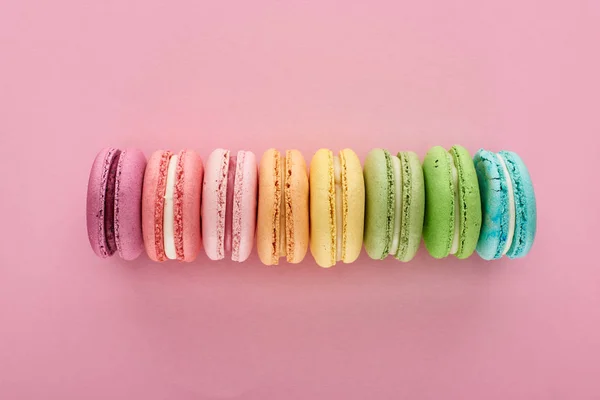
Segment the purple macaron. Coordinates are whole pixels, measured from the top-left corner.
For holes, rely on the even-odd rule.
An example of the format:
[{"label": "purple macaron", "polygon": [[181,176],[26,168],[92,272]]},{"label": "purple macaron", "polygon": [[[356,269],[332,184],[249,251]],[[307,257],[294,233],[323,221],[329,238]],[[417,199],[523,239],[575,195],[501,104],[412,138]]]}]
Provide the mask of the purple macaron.
[{"label": "purple macaron", "polygon": [[105,148],[99,152],[92,166],[88,183],[87,202],[87,227],[90,244],[94,252],[101,258],[111,257],[116,251],[124,260],[132,260],[138,257],[143,250],[143,241],[141,223],[141,202],[143,179],[147,160],[143,153],[136,149],[126,149],[122,151],[115,148]]}]

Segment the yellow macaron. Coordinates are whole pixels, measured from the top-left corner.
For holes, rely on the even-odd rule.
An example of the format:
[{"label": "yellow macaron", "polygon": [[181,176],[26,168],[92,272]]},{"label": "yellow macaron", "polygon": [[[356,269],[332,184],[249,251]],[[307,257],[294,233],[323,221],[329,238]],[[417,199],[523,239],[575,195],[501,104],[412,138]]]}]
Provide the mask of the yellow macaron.
[{"label": "yellow macaron", "polygon": [[350,263],[356,260],[360,254],[362,246],[364,223],[365,191],[361,162],[355,152],[349,149],[340,150],[338,157],[329,149],[319,149],[311,159],[309,176],[310,184],[310,247],[312,255],[319,266],[324,267],[331,267],[338,261]]}]

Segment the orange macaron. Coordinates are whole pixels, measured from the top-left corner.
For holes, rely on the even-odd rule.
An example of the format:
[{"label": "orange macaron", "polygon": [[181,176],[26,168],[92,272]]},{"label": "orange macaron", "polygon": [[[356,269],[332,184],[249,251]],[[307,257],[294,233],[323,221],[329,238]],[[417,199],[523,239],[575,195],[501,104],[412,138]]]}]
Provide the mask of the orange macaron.
[{"label": "orange macaron", "polygon": [[303,260],[307,252],[309,244],[309,186],[307,168],[305,160],[301,153],[296,150],[287,150],[284,155],[275,149],[269,149],[263,154],[259,167],[259,187],[257,225],[257,249],[260,260],[266,265],[278,265],[280,257],[285,257],[288,263],[298,263]]}]

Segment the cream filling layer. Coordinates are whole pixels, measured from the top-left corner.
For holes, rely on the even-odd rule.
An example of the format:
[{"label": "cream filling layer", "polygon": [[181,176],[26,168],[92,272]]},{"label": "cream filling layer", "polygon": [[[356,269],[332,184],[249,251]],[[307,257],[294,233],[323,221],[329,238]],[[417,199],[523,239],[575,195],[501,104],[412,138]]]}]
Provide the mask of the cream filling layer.
[{"label": "cream filling layer", "polygon": [[176,170],[178,158],[178,155],[174,155],[170,158],[168,166],[166,182],[163,221],[164,250],[167,258],[173,260],[177,258],[174,234],[174,198],[176,175]]},{"label": "cream filling layer", "polygon": [[503,158],[500,154],[496,154],[497,157],[501,165],[505,175],[507,184],[509,204],[509,228],[507,240],[502,254],[505,255],[509,250],[512,244],[515,228],[515,206],[513,186],[509,172],[505,162]]},{"label": "cream filling layer", "polygon": [[454,233],[452,245],[450,252],[450,254],[456,254],[458,250],[459,246],[460,230],[460,214],[459,199],[458,176],[458,171],[455,164],[454,157],[450,157],[451,160],[452,176],[454,191]]},{"label": "cream filling layer", "polygon": [[285,194],[287,169],[285,157],[281,157],[280,160],[279,170],[280,172],[280,205],[279,216],[280,220],[279,249],[279,256],[284,258],[287,254],[287,246],[286,223],[286,218],[287,214],[286,209],[286,201]]},{"label": "cream filling layer", "polygon": [[395,187],[394,216],[394,226],[392,239],[392,243],[390,247],[389,254],[394,256],[397,252],[400,244],[400,234],[402,218],[402,172],[400,160],[397,156],[391,156]]},{"label": "cream filling layer", "polygon": [[335,215],[336,237],[336,261],[342,261],[343,237],[343,198],[342,175],[341,161],[339,156],[334,156],[333,159],[334,168],[335,196]]}]

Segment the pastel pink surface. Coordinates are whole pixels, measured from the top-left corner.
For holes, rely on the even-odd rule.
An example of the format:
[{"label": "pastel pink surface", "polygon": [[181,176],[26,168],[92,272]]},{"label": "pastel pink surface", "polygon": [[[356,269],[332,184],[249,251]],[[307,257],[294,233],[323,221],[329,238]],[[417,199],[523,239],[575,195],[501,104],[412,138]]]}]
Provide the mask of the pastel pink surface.
[{"label": "pastel pink surface", "polygon": [[257,192],[258,188],[257,171],[257,165],[254,153],[247,151],[239,151],[237,154],[237,160],[244,160],[240,165],[238,162],[238,171],[236,174],[236,179],[235,192],[233,196],[235,205],[234,210],[234,215],[232,227],[233,253],[231,258],[235,261],[245,261],[250,255],[253,250],[256,222]]},{"label": "pastel pink surface", "polygon": [[[597,183],[600,121],[597,117],[600,88],[599,23],[600,4],[596,1],[475,0],[451,1],[273,1],[231,2],[23,0],[3,2],[0,14],[0,132],[3,226],[0,235],[0,400],[8,399],[245,399],[477,399],[496,400],[596,399],[599,392],[598,359],[600,352],[600,272],[597,255],[600,187]],[[448,147],[459,142],[473,153],[479,148],[516,150],[529,167],[538,200],[538,234],[532,252],[523,259],[485,263],[476,257],[466,260],[432,260],[422,248],[414,261],[405,265],[390,258],[376,263],[362,254],[357,262],[325,270],[317,268],[309,255],[302,264],[264,268],[254,251],[245,263],[211,261],[201,252],[193,263],[154,263],[145,254],[130,263],[115,257],[100,260],[90,249],[85,228],[86,185],[91,164],[99,148],[140,148],[148,158],[157,148],[195,149],[204,161],[214,148],[246,149],[261,155],[267,148],[300,149],[308,161],[319,147],[355,149],[362,161],[371,147],[415,151],[422,157],[433,144]]]},{"label": "pastel pink surface", "polygon": [[200,214],[203,176],[203,167],[201,158],[194,150],[185,150],[184,166],[183,197],[183,228],[182,235],[184,255],[184,261],[191,262],[195,260],[201,247],[201,218]]},{"label": "pastel pink surface", "polygon": [[146,159],[144,154],[140,150],[133,148],[122,150],[119,160],[117,172],[115,202],[115,236],[118,252],[121,257],[126,260],[132,260],[138,257],[142,253],[144,246],[142,231],[141,213],[143,180],[146,164]]}]

